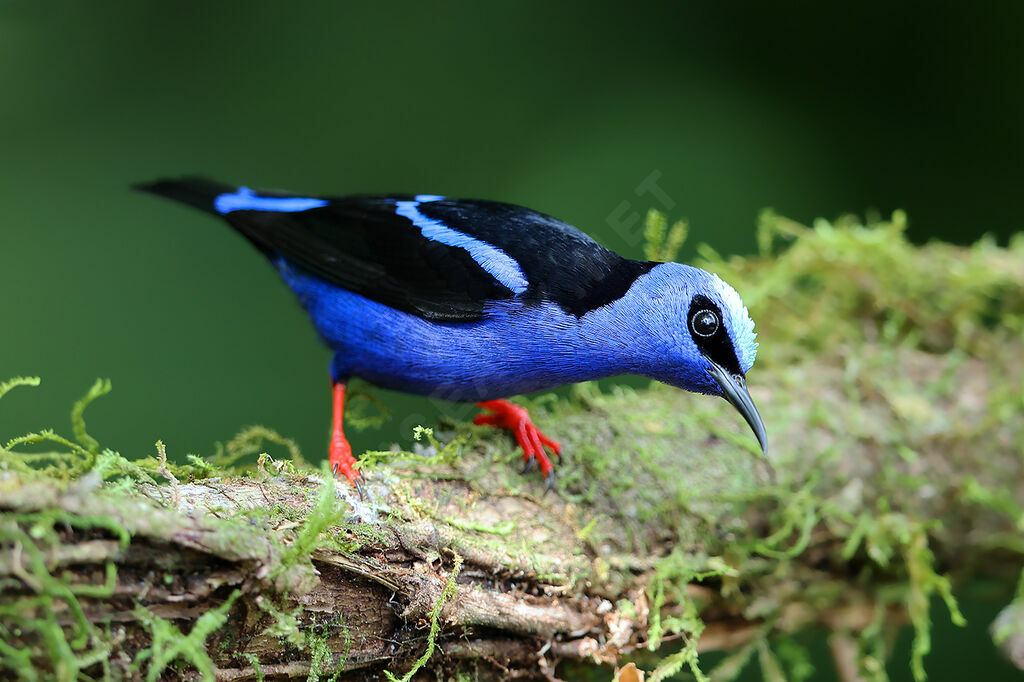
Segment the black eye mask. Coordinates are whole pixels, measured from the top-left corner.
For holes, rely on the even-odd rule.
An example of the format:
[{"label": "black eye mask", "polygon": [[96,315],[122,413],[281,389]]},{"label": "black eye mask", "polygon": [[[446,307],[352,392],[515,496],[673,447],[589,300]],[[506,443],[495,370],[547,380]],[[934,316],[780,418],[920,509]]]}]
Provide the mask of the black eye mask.
[{"label": "black eye mask", "polygon": [[728,334],[720,308],[709,297],[697,293],[692,299],[687,316],[688,330],[698,349],[702,354],[734,375],[742,376],[743,372],[740,367],[733,343]]}]

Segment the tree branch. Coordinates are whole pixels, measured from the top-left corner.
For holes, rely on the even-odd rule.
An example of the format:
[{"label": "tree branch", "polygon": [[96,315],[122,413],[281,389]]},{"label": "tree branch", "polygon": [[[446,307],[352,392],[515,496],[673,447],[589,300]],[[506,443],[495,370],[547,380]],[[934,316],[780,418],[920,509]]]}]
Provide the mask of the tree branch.
[{"label": "tree branch", "polygon": [[[432,614],[438,604],[440,634],[427,667],[475,673],[482,678],[553,677],[567,659],[612,665],[638,650],[672,641],[676,653],[663,658],[654,680],[711,649],[769,652],[760,658],[776,666],[764,641],[818,625],[838,634],[831,640],[842,679],[857,679],[868,659],[884,656],[893,623],[912,622],[918,633],[918,659],[926,653],[929,598],[949,597],[949,585],[984,574],[1011,582],[1021,567],[1024,421],[1020,419],[1024,350],[999,328],[939,348],[939,327],[919,327],[932,346],[873,335],[813,352],[790,346],[770,357],[750,377],[751,389],[769,427],[771,460],[779,480],[770,482],[751,439],[726,403],[658,386],[642,390],[581,387],[537,418],[566,443],[555,490],[545,495],[540,479],[516,472],[517,455],[504,434],[459,425],[416,454],[398,453],[367,467],[367,498],[280,461],[243,472],[178,468],[159,460],[132,464],[110,451],[97,455],[98,470],[70,479],[19,465],[8,449],[0,461],[0,640],[0,669],[21,664],[123,676],[166,674],[232,680],[300,678],[341,671],[341,679],[363,679],[368,672],[406,673],[427,648]],[[200,648],[176,643],[236,594],[223,625],[211,631]],[[1003,298],[1022,308],[1019,270],[1004,275],[1018,287]],[[442,598],[457,560],[463,561],[453,598]],[[857,303],[859,319],[871,320],[876,308]],[[168,482],[149,483],[128,464]],[[997,249],[990,270],[1006,262]],[[172,668],[152,669],[169,656]],[[813,314],[798,313],[813,327]]]}]

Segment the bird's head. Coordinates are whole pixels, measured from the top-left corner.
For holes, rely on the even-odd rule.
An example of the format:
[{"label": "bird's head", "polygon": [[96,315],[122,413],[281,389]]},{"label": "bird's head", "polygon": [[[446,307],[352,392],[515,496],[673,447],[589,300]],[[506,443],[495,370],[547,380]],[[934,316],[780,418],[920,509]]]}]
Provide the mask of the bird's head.
[{"label": "bird's head", "polygon": [[661,349],[660,360],[646,373],[660,381],[691,391],[722,396],[736,408],[754,431],[762,450],[766,450],[766,436],[763,423],[746,387],[745,376],[754,363],[757,347],[754,324],[738,293],[718,276],[700,269],[676,263],[663,263],[650,272],[643,287],[655,308],[663,326],[658,331]]}]

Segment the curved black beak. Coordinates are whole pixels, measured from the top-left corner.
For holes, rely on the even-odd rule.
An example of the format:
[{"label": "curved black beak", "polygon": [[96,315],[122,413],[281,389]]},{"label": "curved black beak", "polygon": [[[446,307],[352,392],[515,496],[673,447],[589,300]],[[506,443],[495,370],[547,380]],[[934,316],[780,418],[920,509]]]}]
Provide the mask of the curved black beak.
[{"label": "curved black beak", "polygon": [[739,411],[753,431],[764,453],[766,453],[766,431],[762,420],[747,389],[744,377],[740,375],[733,375],[713,361],[709,361],[710,365],[708,372],[719,384],[723,393],[723,397]]}]

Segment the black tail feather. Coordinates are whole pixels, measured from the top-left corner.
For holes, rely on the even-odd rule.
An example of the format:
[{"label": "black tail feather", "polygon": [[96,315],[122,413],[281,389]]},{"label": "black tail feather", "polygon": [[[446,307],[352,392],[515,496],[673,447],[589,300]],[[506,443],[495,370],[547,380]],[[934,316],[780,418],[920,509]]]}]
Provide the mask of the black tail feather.
[{"label": "black tail feather", "polygon": [[199,177],[187,177],[178,179],[163,179],[152,182],[136,184],[133,189],[150,193],[184,203],[213,214],[217,214],[214,205],[214,201],[217,196],[235,191],[237,187]]}]

